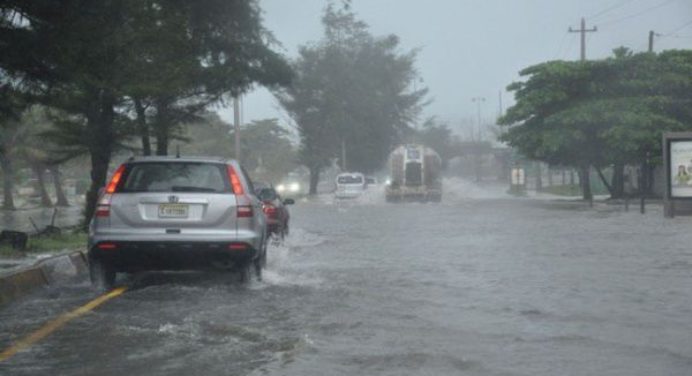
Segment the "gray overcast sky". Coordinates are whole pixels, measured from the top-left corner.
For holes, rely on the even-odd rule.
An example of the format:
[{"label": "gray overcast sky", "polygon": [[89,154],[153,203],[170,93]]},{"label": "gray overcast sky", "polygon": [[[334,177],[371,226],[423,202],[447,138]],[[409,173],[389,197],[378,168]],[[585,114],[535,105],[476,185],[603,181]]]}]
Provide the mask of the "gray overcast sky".
[{"label": "gray overcast sky", "polygon": [[[598,31],[587,35],[587,58],[603,58],[611,54],[612,49],[622,45],[638,51],[646,50],[649,29],[661,34],[675,34],[655,38],[655,50],[692,47],[692,0],[395,0],[352,0],[353,9],[359,18],[367,22],[375,35],[397,34],[401,40],[402,51],[420,47],[417,67],[433,101],[425,110],[422,117],[435,116],[450,123],[454,128],[463,119],[475,119],[476,107],[471,98],[481,96],[487,99],[482,108],[483,117],[490,121],[498,112],[498,93],[502,89],[505,107],[513,101],[503,89],[518,77],[518,71],[530,65],[553,59],[576,60],[579,56],[579,34],[567,32],[568,27],[579,28],[580,17],[586,17],[587,29],[597,25]],[[264,13],[264,24],[283,45],[283,53],[290,58],[296,57],[298,46],[320,39],[322,35],[321,16],[328,0],[259,0]],[[285,122],[276,102],[266,90],[258,89],[244,98],[244,121],[276,117]],[[232,118],[232,111],[222,110],[220,115],[229,122]]]}]

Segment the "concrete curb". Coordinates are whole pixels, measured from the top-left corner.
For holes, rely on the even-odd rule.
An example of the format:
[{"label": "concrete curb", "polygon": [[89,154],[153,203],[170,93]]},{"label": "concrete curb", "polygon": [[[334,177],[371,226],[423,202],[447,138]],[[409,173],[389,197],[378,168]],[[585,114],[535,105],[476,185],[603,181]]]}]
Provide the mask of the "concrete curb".
[{"label": "concrete curb", "polygon": [[59,255],[38,261],[33,265],[5,273],[0,273],[0,307],[9,303],[27,294],[40,287],[54,284],[72,279],[84,274],[88,271],[88,263],[85,253],[77,251],[72,253]]}]

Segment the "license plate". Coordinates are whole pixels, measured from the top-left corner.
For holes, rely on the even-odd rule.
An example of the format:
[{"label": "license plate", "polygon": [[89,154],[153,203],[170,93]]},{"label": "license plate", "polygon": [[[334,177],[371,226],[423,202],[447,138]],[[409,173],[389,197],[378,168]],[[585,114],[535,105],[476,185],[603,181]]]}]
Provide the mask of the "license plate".
[{"label": "license plate", "polygon": [[189,211],[189,206],[185,204],[159,204],[159,218],[187,218]]}]

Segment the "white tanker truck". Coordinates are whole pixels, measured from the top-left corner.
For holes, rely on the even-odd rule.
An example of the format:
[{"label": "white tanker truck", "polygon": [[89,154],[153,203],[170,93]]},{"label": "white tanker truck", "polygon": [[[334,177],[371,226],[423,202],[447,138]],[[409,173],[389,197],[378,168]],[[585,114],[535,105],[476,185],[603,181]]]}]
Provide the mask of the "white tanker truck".
[{"label": "white tanker truck", "polygon": [[424,202],[428,201],[439,202],[442,196],[442,187],[441,172],[442,166],[440,156],[432,149],[422,145],[409,144],[399,146],[390,153],[388,164],[389,164],[390,178],[385,190],[386,202],[413,201]]}]

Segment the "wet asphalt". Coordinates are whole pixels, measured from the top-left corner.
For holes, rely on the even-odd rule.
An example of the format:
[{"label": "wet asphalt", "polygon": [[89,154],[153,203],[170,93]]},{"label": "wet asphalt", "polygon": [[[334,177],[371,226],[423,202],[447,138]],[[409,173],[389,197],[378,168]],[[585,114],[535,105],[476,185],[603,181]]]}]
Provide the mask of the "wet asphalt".
[{"label": "wet asphalt", "polygon": [[[130,286],[128,292],[65,326],[45,340],[0,365],[1,375],[510,375],[692,375],[692,234],[689,217],[664,220],[659,207],[650,207],[646,215],[607,204],[589,208],[578,203],[507,197],[500,193],[461,188],[451,191],[441,204],[386,204],[378,197],[338,204],[328,198],[292,206],[292,232],[284,244],[270,247],[268,268],[262,281],[240,286],[235,275],[220,273],[146,273],[134,276],[119,276],[120,283]],[[0,310],[0,348],[4,348],[60,314],[73,309],[98,296],[84,280],[40,291]]]}]

